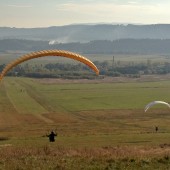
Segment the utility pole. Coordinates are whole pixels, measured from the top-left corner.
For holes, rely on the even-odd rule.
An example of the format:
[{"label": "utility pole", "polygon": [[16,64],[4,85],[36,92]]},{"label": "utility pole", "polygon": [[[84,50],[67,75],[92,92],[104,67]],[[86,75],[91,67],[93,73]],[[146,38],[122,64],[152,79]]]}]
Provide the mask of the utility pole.
[{"label": "utility pole", "polygon": [[114,62],[115,59],[113,55],[112,66],[112,68],[114,68],[114,64],[115,60]]}]

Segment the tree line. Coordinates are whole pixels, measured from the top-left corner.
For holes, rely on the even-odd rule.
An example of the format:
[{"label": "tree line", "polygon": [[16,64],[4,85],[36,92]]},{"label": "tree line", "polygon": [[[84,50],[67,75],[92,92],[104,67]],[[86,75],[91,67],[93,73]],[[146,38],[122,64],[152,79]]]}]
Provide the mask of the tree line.
[{"label": "tree line", "polygon": [[[24,77],[43,78],[59,78],[76,79],[80,79],[84,78],[89,79],[93,79],[96,77],[94,72],[92,72],[90,68],[85,65],[80,63],[78,64],[60,63],[38,64],[31,64],[25,63],[27,64],[22,64],[15,67],[10,71],[9,71],[7,75],[10,76],[20,76]],[[141,75],[158,74],[166,74],[170,73],[170,63],[166,62],[161,63],[159,62],[151,63],[149,60],[145,63],[137,63],[129,62],[125,63],[117,62],[112,63],[107,61],[99,62],[101,61],[94,61],[94,63],[98,68],[100,71],[100,75],[103,76],[109,76],[116,77],[121,76],[136,77],[140,77]],[[4,64],[0,66],[0,71],[2,71],[5,66]]]}]

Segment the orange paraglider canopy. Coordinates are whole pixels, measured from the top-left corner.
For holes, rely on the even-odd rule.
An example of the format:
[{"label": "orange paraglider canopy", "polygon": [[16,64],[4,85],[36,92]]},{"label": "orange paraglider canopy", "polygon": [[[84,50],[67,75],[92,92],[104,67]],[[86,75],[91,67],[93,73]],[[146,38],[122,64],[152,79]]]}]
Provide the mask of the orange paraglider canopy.
[{"label": "orange paraglider canopy", "polygon": [[85,64],[91,68],[98,76],[99,72],[99,71],[97,67],[88,59],[87,58],[75,53],[67,51],[61,50],[44,50],[40,51],[29,53],[25,55],[24,55],[10,63],[3,69],[1,74],[0,75],[0,81],[1,81],[8,71],[17,65],[25,61],[36,58],[48,56],[59,56],[73,59],[81,62]]}]

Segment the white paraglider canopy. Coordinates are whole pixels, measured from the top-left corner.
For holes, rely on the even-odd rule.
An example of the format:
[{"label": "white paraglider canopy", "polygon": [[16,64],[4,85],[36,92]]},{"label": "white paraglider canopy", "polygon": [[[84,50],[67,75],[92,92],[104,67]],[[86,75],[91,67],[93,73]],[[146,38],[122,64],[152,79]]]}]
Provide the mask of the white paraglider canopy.
[{"label": "white paraglider canopy", "polygon": [[152,101],[154,102],[150,102],[150,103],[146,105],[144,110],[145,112],[151,107],[157,104],[162,104],[167,105],[170,109],[170,104],[163,101]]}]

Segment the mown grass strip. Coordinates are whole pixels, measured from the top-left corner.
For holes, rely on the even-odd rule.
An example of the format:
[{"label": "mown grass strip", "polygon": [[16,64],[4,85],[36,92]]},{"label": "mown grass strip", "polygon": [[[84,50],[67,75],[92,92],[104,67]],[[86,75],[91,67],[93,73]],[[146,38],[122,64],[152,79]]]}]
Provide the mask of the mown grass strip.
[{"label": "mown grass strip", "polygon": [[38,103],[27,93],[27,89],[26,89],[19,84],[14,80],[16,79],[6,79],[5,81],[5,85],[7,92],[9,98],[11,102],[17,111],[22,114],[40,114],[48,112]]}]

